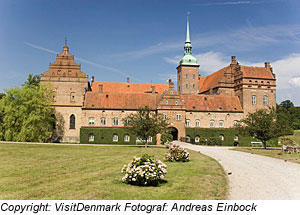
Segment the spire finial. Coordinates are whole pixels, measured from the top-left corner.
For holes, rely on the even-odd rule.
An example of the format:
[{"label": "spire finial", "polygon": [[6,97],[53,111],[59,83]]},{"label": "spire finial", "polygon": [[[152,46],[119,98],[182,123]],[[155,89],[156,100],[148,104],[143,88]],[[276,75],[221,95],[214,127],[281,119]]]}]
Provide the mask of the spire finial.
[{"label": "spire finial", "polygon": [[67,37],[65,35],[65,46],[67,46]]}]

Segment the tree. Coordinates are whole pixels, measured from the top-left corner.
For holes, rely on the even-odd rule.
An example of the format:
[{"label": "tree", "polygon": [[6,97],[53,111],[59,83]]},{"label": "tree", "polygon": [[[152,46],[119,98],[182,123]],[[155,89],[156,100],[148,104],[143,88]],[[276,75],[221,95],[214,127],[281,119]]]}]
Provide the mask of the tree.
[{"label": "tree", "polygon": [[149,137],[153,137],[157,135],[159,133],[163,134],[167,132],[169,124],[169,122],[163,118],[162,114],[158,114],[157,112],[153,111],[148,107],[146,107],[139,109],[136,114],[131,114],[123,119],[124,126],[125,125],[126,125],[130,133],[132,133],[138,137],[145,143],[145,147],[147,147],[147,140]]},{"label": "tree", "polygon": [[54,119],[50,116],[55,113],[54,109],[51,105],[52,101],[52,91],[45,86],[38,86],[34,84],[30,85],[25,83],[22,87],[18,88],[18,87],[6,90],[6,96],[0,100],[0,118],[2,122],[0,125],[0,139],[8,141],[17,141],[40,142],[48,142],[53,130],[53,123]]},{"label": "tree", "polygon": [[27,80],[24,84],[24,85],[31,86],[39,86],[40,84],[40,77],[42,76],[38,75],[35,75],[29,74]]},{"label": "tree", "polygon": [[273,138],[274,138],[285,135],[291,132],[291,130],[289,126],[286,122],[287,121],[278,121],[276,117],[276,113],[274,108],[269,108],[271,109],[262,109],[257,111],[253,113],[249,113],[246,118],[239,121],[237,128],[238,132],[244,135],[249,135],[254,137],[258,139],[262,142],[265,149],[266,149],[267,145],[266,146],[267,141]]},{"label": "tree", "polygon": [[7,96],[3,93],[0,93],[0,101],[3,97]]},{"label": "tree", "polygon": [[282,102],[281,102],[279,106],[286,108],[284,109],[290,109],[288,108],[294,107],[293,101],[292,103],[290,100],[286,100]]}]

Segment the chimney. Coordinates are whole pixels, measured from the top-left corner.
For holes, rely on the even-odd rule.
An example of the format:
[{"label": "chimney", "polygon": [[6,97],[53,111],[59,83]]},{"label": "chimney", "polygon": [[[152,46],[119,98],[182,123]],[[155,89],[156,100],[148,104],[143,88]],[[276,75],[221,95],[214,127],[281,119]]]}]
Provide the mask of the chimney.
[{"label": "chimney", "polygon": [[169,81],[169,89],[174,89],[174,84],[170,78]]},{"label": "chimney", "polygon": [[130,78],[128,76],[127,78],[127,82],[129,85],[130,81]]},{"label": "chimney", "polygon": [[103,85],[101,85],[103,84],[99,85],[99,93],[102,94],[103,92]]},{"label": "chimney", "polygon": [[151,86],[152,91],[150,91],[154,94],[155,93],[155,89],[156,87],[155,86]]},{"label": "chimney", "polygon": [[94,76],[92,76],[91,81],[92,84],[94,81]]},{"label": "chimney", "polygon": [[270,67],[270,62],[265,62],[265,68],[270,69],[271,65]]},{"label": "chimney", "polygon": [[237,64],[236,57],[237,56],[231,56],[231,64]]}]

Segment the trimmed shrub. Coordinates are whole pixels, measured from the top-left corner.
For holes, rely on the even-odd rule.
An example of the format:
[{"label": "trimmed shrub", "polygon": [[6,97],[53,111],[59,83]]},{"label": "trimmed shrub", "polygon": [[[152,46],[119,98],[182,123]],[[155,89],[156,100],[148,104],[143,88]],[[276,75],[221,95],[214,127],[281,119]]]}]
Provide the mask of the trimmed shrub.
[{"label": "trimmed shrub", "polygon": [[[239,134],[238,133],[235,129],[231,128],[186,128],[186,135],[191,137],[191,142],[195,144],[204,145],[216,145],[233,146],[238,144],[240,146],[251,146],[251,141],[260,141],[250,136],[243,136]],[[268,147],[269,146],[277,146],[278,144],[278,138],[274,138],[267,142]],[[200,138],[199,142],[195,142],[195,137],[197,137],[198,136]],[[224,137],[224,139],[222,142],[220,138],[221,133]],[[238,140],[235,139],[236,134],[238,136]],[[215,139],[210,139],[210,138],[214,138]],[[220,140],[221,142],[218,141]]]},{"label": "trimmed shrub", "polygon": [[[81,127],[80,130],[80,143],[87,143],[108,144],[115,144],[130,145],[134,145],[138,144],[141,145],[144,143],[140,142],[136,143],[136,136],[132,134],[129,133],[127,128],[121,127],[116,128],[108,127],[107,128],[101,127]],[[152,145],[156,144],[156,137],[153,137],[151,142],[148,143],[148,145]],[[113,136],[114,134],[118,135],[118,140],[117,142],[113,142]],[[93,134],[94,136],[94,141],[89,141],[89,134]],[[129,142],[126,142],[124,139],[125,135],[130,135]]]},{"label": "trimmed shrub", "polygon": [[189,152],[185,149],[176,144],[171,143],[166,146],[170,149],[169,150],[165,155],[165,159],[169,161],[177,161],[188,162],[189,160]]},{"label": "trimmed shrub", "polygon": [[146,154],[144,154],[140,157],[134,157],[134,159],[128,164],[123,166],[121,172],[125,174],[122,179],[123,182],[126,183],[134,185],[145,186],[157,186],[164,178],[167,173],[167,169],[166,171],[167,166],[162,162],[160,160],[156,160],[153,156]]}]

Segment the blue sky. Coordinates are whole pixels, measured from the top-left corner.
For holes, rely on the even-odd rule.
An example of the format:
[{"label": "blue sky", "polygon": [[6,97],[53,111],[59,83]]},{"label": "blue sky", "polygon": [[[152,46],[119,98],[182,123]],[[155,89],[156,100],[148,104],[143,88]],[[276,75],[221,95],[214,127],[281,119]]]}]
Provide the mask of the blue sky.
[{"label": "blue sky", "polygon": [[216,71],[230,63],[230,56],[236,55],[239,62],[244,65],[256,65],[263,66],[264,61],[270,61],[277,78],[277,102],[288,99],[292,100],[296,105],[300,105],[300,68],[300,1],[296,0],[188,0],[184,1],[170,0],[154,0],[150,1],[142,0],[97,1],[61,0],[42,1],[38,0],[0,0],[0,91],[22,84],[26,79],[29,73],[39,74],[47,70],[49,63],[55,61],[55,54],[61,51],[66,36],[70,52],[76,56],[76,61],[82,65],[82,69],[90,78],[94,74],[96,81],[108,81],[125,82],[128,75],[133,82],[150,83],[162,83],[169,78],[176,79],[176,70],[177,62],[183,54],[183,48],[185,37],[186,13],[190,11],[190,24],[193,55],[197,57],[200,64],[200,74],[204,76]]}]

